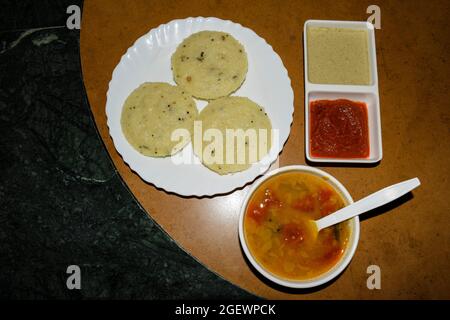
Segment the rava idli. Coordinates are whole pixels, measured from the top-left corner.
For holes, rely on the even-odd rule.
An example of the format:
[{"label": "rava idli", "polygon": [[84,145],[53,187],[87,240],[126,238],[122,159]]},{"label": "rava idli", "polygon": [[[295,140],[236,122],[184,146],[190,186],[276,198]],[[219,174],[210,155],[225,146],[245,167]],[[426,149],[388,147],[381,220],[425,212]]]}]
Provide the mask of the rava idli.
[{"label": "rava idli", "polygon": [[262,159],[270,150],[272,139],[272,130],[271,122],[263,107],[245,97],[240,97],[230,96],[211,101],[200,113],[196,122],[194,132],[198,131],[197,126],[201,125],[201,136],[195,134],[192,140],[193,144],[194,152],[200,159],[205,166],[217,173],[223,175],[242,171],[247,169],[254,163]]},{"label": "rava idli", "polygon": [[191,35],[182,42],[177,48],[171,59],[173,75],[176,83],[185,90],[190,93],[196,98],[207,100],[215,99],[227,96],[238,89],[245,79],[248,67],[247,55],[244,48],[234,37],[227,33],[215,31],[202,31]]},{"label": "rava idli", "polygon": [[190,142],[190,135],[182,141],[172,141],[172,133],[177,129],[185,129],[192,133],[194,121],[198,114],[195,102],[190,95],[177,86],[173,86],[167,83],[152,83],[148,82],[141,85],[130,94],[126,100],[123,106],[121,118],[121,126],[124,134],[131,146],[145,156],[158,157],[164,157],[172,155],[179,151]]}]

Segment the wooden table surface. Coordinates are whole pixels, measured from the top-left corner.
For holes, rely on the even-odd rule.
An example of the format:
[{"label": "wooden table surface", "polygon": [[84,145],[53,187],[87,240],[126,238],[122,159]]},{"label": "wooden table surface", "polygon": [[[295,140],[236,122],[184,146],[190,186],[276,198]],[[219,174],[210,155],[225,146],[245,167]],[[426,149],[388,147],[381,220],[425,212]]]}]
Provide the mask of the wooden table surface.
[{"label": "wooden table surface", "polygon": [[[260,278],[244,259],[238,240],[237,228],[239,208],[246,190],[239,190],[227,195],[209,198],[188,198],[166,193],[145,182],[128,167],[116,151],[108,132],[105,113],[106,94],[113,70],[122,56],[135,40],[157,26],[172,20],[194,16],[211,16],[234,21],[252,29],[269,43],[280,56],[289,73],[295,96],[295,112],[290,136],[280,157],[280,165],[304,164],[304,108],[302,27],[306,19],[367,20],[366,9],[372,1],[277,1],[273,0],[243,1],[205,1],[85,0],[82,18],[81,41],[81,57],[84,81],[93,115],[100,134],[113,161],[122,178],[142,206],[181,247],[213,271],[235,284],[262,297],[294,299],[450,298],[450,236],[449,223],[450,106],[449,69],[450,34],[448,23],[449,1],[443,1],[378,1],[381,11],[381,29],[376,31],[376,39],[384,157],[380,164],[370,167],[335,166],[321,168],[332,174],[344,184],[355,199],[401,180],[418,176],[423,184],[411,196],[363,217],[359,246],[351,264],[336,281],[313,290],[290,290],[278,287]],[[381,269],[381,290],[368,290],[366,285],[368,265],[377,264]]]}]

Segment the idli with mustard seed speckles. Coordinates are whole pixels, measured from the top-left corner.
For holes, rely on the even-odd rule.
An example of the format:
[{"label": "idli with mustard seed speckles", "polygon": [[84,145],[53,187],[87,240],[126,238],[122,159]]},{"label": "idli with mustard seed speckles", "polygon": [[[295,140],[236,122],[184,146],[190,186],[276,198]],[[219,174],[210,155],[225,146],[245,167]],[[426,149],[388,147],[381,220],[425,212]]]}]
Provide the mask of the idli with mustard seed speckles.
[{"label": "idli with mustard seed speckles", "polygon": [[174,130],[179,129],[187,129],[191,135],[193,131],[193,124],[198,114],[195,102],[190,95],[177,86],[173,86],[167,83],[152,83],[148,82],[142,84],[129,95],[123,106],[121,117],[121,124],[122,130],[126,138],[133,148],[145,156],[158,157],[164,157],[172,155],[179,151],[190,142],[190,137],[182,141],[172,141],[171,137]]},{"label": "idli with mustard seed speckles", "polygon": [[211,100],[230,95],[240,87],[244,81],[248,70],[248,64],[247,55],[244,48],[234,37],[227,33],[215,31],[202,31],[191,35],[182,42],[177,48],[171,59],[172,68],[174,80],[177,84],[196,98],[207,100]]},{"label": "idli with mustard seed speckles", "polygon": [[271,122],[263,107],[247,98],[243,97],[229,96],[212,101],[199,113],[198,120],[201,121],[203,135],[201,140],[194,136],[192,139],[194,152],[200,159],[204,165],[213,171],[221,175],[242,171],[247,169],[254,163],[260,160],[270,151],[272,140],[272,127]]}]

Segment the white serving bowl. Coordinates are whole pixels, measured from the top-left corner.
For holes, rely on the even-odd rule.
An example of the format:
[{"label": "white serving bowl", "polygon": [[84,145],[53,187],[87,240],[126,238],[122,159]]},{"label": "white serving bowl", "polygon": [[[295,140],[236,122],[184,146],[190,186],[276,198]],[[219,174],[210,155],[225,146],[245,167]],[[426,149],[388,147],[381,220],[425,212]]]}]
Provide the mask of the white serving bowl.
[{"label": "white serving bowl", "polygon": [[342,196],[348,204],[353,203],[353,199],[345,187],[335,178],[329,174],[319,169],[302,165],[293,165],[279,168],[269,172],[254,183],[245,197],[240,211],[239,222],[239,237],[241,245],[246,256],[255,269],[259,272],[266,278],[282,286],[294,288],[309,288],[321,285],[337,277],[347,266],[350,262],[356,250],[359,238],[360,227],[359,222],[359,218],[355,217],[349,220],[349,226],[351,231],[348,243],[344,253],[338,262],[330,269],[326,272],[313,278],[305,280],[291,280],[282,278],[267,270],[260,264],[255,259],[249,249],[246,242],[244,230],[244,218],[248,202],[253,194],[260,185],[268,179],[276,175],[290,171],[299,171],[308,173],[327,178],[327,180]]}]

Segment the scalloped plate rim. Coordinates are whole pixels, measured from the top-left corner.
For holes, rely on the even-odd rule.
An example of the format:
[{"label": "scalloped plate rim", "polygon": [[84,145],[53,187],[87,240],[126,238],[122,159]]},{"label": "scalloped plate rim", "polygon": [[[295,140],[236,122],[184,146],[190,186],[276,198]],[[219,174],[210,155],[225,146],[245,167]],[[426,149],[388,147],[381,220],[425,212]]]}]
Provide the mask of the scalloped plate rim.
[{"label": "scalloped plate rim", "polygon": [[[130,168],[134,172],[141,177],[144,181],[153,185],[158,189],[162,189],[166,192],[188,197],[208,197],[230,193],[236,190],[241,189],[252,183],[263,174],[268,171],[270,167],[277,159],[289,137],[293,120],[294,106],[294,96],[291,81],[287,70],[282,61],[280,56],[276,53],[271,45],[263,38],[251,29],[243,26],[230,20],[224,20],[213,17],[190,17],[183,19],[175,19],[167,23],[160,24],[158,27],[151,29],[136,40],[134,42],[121,57],[119,63],[115,66],[108,84],[107,98],[106,100],[105,111],[109,133],[115,148],[123,160]],[[216,190],[200,192],[196,192],[193,188],[189,190],[179,190],[175,187],[161,183],[161,180],[149,178],[145,173],[136,168],[136,165],[126,152],[118,146],[119,143],[112,133],[112,118],[108,107],[111,100],[111,91],[116,80],[119,68],[129,56],[132,50],[148,37],[153,34],[170,26],[183,23],[202,23],[211,21],[215,23],[234,26],[236,28],[248,33],[267,46],[277,63],[281,73],[286,77],[288,87],[290,104],[289,121],[287,133],[284,137],[280,137],[279,148],[276,152],[276,156],[263,166],[263,172],[241,180],[232,186],[219,191]],[[205,170],[208,170],[205,166]]]}]

